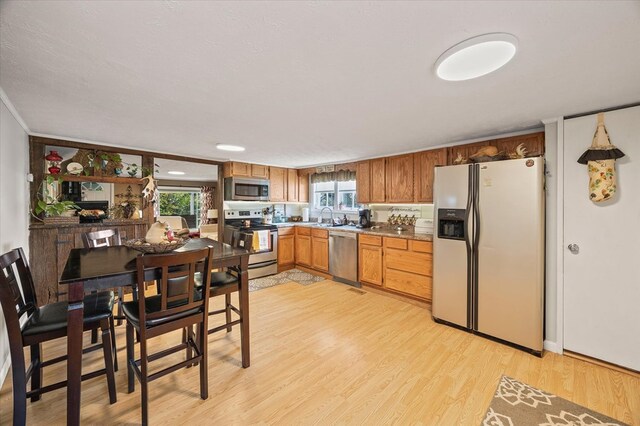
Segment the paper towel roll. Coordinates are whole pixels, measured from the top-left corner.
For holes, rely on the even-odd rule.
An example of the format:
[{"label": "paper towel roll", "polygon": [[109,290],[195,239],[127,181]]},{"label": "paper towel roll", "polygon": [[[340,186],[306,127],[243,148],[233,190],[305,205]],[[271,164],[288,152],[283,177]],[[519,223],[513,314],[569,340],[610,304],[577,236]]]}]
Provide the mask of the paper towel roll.
[{"label": "paper towel roll", "polygon": [[302,211],[302,221],[304,222],[308,222],[309,220],[309,208],[303,208]]}]

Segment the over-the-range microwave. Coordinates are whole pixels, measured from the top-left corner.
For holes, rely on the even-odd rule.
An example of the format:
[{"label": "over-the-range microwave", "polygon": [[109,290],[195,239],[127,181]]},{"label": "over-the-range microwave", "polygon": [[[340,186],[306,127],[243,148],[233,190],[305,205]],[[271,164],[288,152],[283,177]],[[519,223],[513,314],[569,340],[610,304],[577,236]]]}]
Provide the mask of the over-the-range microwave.
[{"label": "over-the-range microwave", "polygon": [[269,201],[270,193],[270,180],[251,178],[229,177],[224,179],[224,201]]}]

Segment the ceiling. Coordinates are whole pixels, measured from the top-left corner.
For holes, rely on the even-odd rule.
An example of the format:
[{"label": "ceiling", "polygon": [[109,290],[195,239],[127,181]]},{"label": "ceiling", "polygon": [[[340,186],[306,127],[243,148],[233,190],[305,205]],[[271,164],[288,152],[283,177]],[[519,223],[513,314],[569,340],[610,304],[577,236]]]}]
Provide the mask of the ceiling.
[{"label": "ceiling", "polygon": [[[228,159],[293,167],[343,161],[418,150],[462,140],[540,126],[540,120],[640,101],[640,1],[538,2],[192,2],[187,1],[67,2],[1,1],[0,6],[0,86],[33,133],[212,159]],[[432,67],[440,54],[463,39],[490,32],[508,32],[520,39],[516,59],[495,73],[467,82],[447,82],[436,79]],[[213,148],[216,143],[240,144],[247,148],[244,153],[224,153]]]},{"label": "ceiling", "polygon": [[[157,172],[153,175],[158,179],[176,181],[214,182],[218,180],[218,166],[209,164],[189,162],[173,160],[161,158],[154,158]],[[183,172],[185,175],[177,175],[169,174],[168,171],[174,171]]]}]

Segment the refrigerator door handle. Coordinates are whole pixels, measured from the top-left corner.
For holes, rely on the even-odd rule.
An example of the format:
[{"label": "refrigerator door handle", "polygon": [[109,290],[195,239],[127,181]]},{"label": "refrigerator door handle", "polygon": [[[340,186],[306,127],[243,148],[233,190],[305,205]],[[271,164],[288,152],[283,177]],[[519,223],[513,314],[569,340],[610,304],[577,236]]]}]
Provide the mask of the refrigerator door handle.
[{"label": "refrigerator door handle", "polygon": [[472,248],[470,230],[470,226],[471,210],[473,206],[474,190],[474,172],[473,165],[469,165],[468,170],[468,182],[467,203],[465,215],[465,229],[464,229],[467,259],[467,328],[472,328],[472,315],[473,313],[472,308],[473,296],[472,292],[473,278],[473,267],[472,256],[473,252]]},{"label": "refrigerator door handle", "polygon": [[479,256],[480,220],[479,199],[479,190],[480,184],[479,165],[475,163],[474,168],[474,202],[473,200],[474,218],[473,257],[473,278],[472,276],[473,285],[472,289],[473,293],[473,327],[476,331],[478,328],[478,282],[479,274],[478,272]]}]

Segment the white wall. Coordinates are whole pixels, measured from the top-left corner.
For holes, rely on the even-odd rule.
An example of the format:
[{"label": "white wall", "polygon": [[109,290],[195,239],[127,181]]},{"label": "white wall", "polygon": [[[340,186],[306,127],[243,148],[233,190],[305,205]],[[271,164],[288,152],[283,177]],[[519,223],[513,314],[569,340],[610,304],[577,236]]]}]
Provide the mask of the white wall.
[{"label": "white wall", "polygon": [[[21,120],[15,118],[11,111],[13,109],[3,96],[0,115],[0,253],[4,253],[16,247],[23,247],[28,256],[29,187],[26,178],[28,171],[28,134],[20,124]],[[9,352],[4,317],[0,314],[0,387],[4,381],[10,366]]]}]

